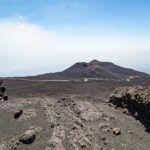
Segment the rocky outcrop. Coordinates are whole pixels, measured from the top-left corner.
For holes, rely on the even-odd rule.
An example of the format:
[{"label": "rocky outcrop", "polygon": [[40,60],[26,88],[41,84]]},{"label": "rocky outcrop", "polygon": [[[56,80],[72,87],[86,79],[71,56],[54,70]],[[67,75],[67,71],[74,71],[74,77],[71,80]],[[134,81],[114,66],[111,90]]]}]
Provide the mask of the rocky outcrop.
[{"label": "rocky outcrop", "polygon": [[0,80],[0,100],[8,100],[8,97],[5,93],[6,89],[4,85],[3,86],[3,82],[4,81]]},{"label": "rocky outcrop", "polygon": [[124,87],[116,89],[113,94],[112,94],[110,98],[110,102],[114,104],[116,108],[125,108],[126,112],[125,110],[124,112],[128,113],[128,115],[131,115],[141,122],[145,127],[147,131],[150,131],[150,86],[144,86],[146,87],[138,86],[136,87]]}]

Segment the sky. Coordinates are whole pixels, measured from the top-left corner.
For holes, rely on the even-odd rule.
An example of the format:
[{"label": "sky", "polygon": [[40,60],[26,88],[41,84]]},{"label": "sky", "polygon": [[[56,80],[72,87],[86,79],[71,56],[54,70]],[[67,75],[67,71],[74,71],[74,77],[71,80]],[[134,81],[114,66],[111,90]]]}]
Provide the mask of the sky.
[{"label": "sky", "polygon": [[150,0],[0,0],[0,76],[24,76],[40,74],[44,73],[61,71],[65,69],[76,62],[90,61],[94,59],[97,59],[101,61],[109,61],[124,67],[127,67],[150,73]]}]

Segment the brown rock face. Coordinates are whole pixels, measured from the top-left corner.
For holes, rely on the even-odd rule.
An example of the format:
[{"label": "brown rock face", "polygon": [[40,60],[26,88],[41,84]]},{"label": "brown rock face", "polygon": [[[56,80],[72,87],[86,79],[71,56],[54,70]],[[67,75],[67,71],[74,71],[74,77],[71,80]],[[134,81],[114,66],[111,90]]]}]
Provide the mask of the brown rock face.
[{"label": "brown rock face", "polygon": [[141,122],[145,127],[147,131],[150,131],[150,86],[144,86],[146,87],[138,86],[136,87],[125,87],[116,89],[113,94],[112,94],[110,98],[110,102],[114,104],[117,109],[117,107],[126,108],[129,112],[130,114]]}]

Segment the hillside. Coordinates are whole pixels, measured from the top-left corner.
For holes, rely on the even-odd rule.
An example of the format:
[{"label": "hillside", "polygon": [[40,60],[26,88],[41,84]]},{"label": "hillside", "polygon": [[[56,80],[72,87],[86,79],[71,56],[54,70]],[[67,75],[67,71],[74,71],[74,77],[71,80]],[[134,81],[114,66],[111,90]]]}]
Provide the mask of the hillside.
[{"label": "hillside", "polygon": [[90,62],[79,62],[73,65],[65,70],[61,72],[54,73],[50,73],[39,75],[33,77],[29,77],[29,78],[42,79],[71,79],[88,78],[96,78],[114,80],[119,80],[126,79],[129,77],[148,77],[149,75],[145,73],[137,71],[132,69],[121,67],[110,62],[102,62],[97,60],[93,60]]}]

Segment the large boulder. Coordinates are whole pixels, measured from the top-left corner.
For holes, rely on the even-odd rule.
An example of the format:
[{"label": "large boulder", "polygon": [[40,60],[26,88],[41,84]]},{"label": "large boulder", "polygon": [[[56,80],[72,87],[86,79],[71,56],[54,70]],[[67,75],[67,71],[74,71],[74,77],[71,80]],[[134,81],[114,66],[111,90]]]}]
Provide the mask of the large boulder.
[{"label": "large boulder", "polygon": [[40,127],[35,127],[37,128],[32,128],[28,130],[27,130],[20,136],[19,141],[20,142],[24,144],[32,144],[35,140],[38,135],[39,135],[42,130],[42,128]]},{"label": "large boulder", "polygon": [[23,143],[24,144],[29,144],[33,143],[36,137],[35,132],[34,130],[28,130],[20,137],[19,141]]}]

